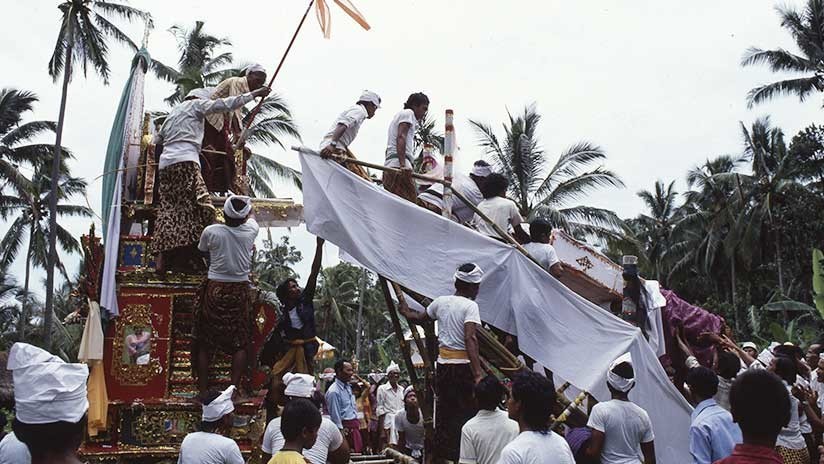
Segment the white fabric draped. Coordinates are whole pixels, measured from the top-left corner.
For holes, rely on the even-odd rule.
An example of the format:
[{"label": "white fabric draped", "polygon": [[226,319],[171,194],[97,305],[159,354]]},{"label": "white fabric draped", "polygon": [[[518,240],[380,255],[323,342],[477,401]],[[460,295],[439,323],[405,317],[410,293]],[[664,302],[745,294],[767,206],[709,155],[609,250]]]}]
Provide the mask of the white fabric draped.
[{"label": "white fabric draped", "polygon": [[356,176],[337,164],[312,155],[301,154],[305,221],[309,231],[335,244],[364,266],[389,279],[431,298],[453,293],[453,275],[457,267],[466,262],[477,263],[486,272],[477,301],[484,321],[518,336],[522,350],[562,378],[591,393],[600,401],[609,399],[606,381],[607,367],[622,354],[630,352],[634,361],[637,383],[629,397],[648,412],[653,422],[658,462],[687,462],[690,458],[688,440],[691,408],[670,382],[650,346],[637,329],[572,292],[515,249],[403,200]]}]

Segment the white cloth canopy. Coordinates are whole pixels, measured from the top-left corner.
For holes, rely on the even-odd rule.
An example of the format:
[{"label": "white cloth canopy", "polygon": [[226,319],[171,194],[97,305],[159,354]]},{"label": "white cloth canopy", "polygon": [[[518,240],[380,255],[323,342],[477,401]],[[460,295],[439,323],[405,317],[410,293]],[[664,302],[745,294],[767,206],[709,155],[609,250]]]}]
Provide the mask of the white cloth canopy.
[{"label": "white cloth canopy", "polygon": [[553,371],[556,375],[589,392],[602,401],[610,399],[606,385],[606,372],[612,361],[628,351],[634,361],[636,384],[629,397],[649,413],[656,437],[656,452],[659,462],[686,462],[690,459],[688,437],[691,407],[669,381],[655,354],[639,330],[574,293],[511,246],[492,239],[408,202],[352,174],[343,167],[315,156],[301,154],[305,221],[309,231],[335,244],[367,268],[412,290],[432,298],[454,293],[453,276],[456,268],[467,261],[478,264],[486,272],[477,301],[484,321],[517,336],[522,351]]}]

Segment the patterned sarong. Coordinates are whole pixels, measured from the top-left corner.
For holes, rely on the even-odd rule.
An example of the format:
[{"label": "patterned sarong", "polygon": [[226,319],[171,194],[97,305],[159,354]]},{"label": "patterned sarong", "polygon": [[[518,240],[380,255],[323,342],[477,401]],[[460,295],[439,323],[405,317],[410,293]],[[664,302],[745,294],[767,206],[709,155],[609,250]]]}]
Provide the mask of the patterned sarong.
[{"label": "patterned sarong", "polygon": [[[355,174],[360,177],[370,182],[374,181],[368,174],[365,168],[357,164],[349,162],[341,162],[342,165]],[[338,154],[339,156],[352,159],[357,160],[354,154],[347,148],[346,150]]]},{"label": "patterned sarong", "polygon": [[204,349],[210,352],[219,351],[230,355],[250,347],[252,342],[253,332],[253,318],[250,294],[250,286],[248,282],[222,282],[207,280],[201,291],[198,303],[196,305],[196,316],[193,335],[200,349]]},{"label": "patterned sarong", "polygon": [[360,421],[356,418],[351,420],[342,420],[342,424],[348,432],[347,438],[351,450],[355,453],[362,453],[363,449],[363,439],[360,432]]},{"label": "patterned sarong", "polygon": [[460,455],[461,429],[466,422],[477,414],[473,391],[474,387],[474,380],[469,363],[461,364],[445,364],[437,363],[435,385],[436,398],[434,450],[435,457],[458,462]]},{"label": "patterned sarong", "polygon": [[793,449],[777,446],[776,450],[783,460],[784,464],[810,464],[810,457],[808,449],[806,447],[801,449]]},{"label": "patterned sarong", "polygon": [[418,193],[414,182],[411,177],[407,178],[398,173],[391,171],[383,171],[382,180],[384,189],[413,203],[416,203]]},{"label": "patterned sarong", "polygon": [[167,251],[177,248],[196,244],[199,240],[204,228],[214,222],[215,214],[215,209],[211,202],[207,188],[202,178],[199,165],[194,162],[181,162],[169,166],[161,170],[159,175],[160,183],[159,187],[160,203],[157,215],[151,246],[153,254]]}]

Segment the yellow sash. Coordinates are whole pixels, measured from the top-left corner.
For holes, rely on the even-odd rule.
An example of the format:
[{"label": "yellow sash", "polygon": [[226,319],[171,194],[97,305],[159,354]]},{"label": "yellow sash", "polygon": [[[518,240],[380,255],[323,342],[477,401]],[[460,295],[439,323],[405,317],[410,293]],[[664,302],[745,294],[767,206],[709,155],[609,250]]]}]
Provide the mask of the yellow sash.
[{"label": "yellow sash", "polygon": [[469,360],[468,355],[466,350],[457,350],[444,347],[439,347],[439,356],[444,359],[455,360]]}]

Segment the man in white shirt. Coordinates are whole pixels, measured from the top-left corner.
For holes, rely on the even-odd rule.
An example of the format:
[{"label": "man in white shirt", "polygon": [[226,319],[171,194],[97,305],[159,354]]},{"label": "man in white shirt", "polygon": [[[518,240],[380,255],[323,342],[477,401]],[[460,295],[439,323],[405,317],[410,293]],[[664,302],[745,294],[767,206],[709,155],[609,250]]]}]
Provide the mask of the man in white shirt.
[{"label": "man in white shirt", "polygon": [[236,442],[224,435],[231,429],[233,421],[232,414],[234,410],[232,399],[236,386],[232,385],[222,392],[209,391],[203,399],[203,407],[200,431],[191,433],[186,436],[181,444],[178,464],[244,464],[244,460]]},{"label": "man in white shirt", "polygon": [[378,417],[380,449],[384,449],[387,444],[393,440],[396,440],[396,431],[394,427],[394,418],[396,413],[404,409],[403,392],[403,388],[398,383],[400,372],[399,366],[393,361],[386,370],[388,382],[378,387],[376,395],[377,402],[376,409],[376,413]]},{"label": "man in white shirt", "polygon": [[567,441],[548,428],[553,407],[557,400],[553,381],[532,371],[525,371],[514,376],[512,384],[512,393],[508,402],[509,417],[518,422],[520,433],[513,441],[504,447],[498,464],[575,464],[575,460]]},{"label": "man in white shirt", "polygon": [[[340,114],[322,139],[320,146],[321,156],[326,157],[333,155],[337,155],[348,158],[355,158],[349,148],[355,139],[363,122],[367,119],[371,119],[380,107],[381,99],[375,92],[366,90],[361,95],[356,104]],[[366,179],[371,181],[369,175],[361,166],[343,162],[344,166],[354,173]]]},{"label": "man in white shirt", "polygon": [[439,321],[439,355],[437,360],[435,384],[436,400],[435,440],[434,447],[435,458],[453,461],[458,461],[460,453],[461,431],[464,424],[476,414],[477,410],[472,393],[475,384],[484,376],[480,364],[476,332],[481,323],[478,304],[474,301],[478,294],[483,272],[475,263],[468,263],[459,267],[454,277],[455,295],[437,297],[427,308],[425,312],[419,313],[407,307],[401,306],[400,311],[411,321]]},{"label": "man in white shirt", "polygon": [[509,418],[507,413],[499,408],[505,396],[505,388],[495,376],[489,374],[474,387],[474,396],[480,409],[477,414],[462,427],[459,464],[497,464],[502,450],[519,435],[518,422]]},{"label": "man in white shirt", "polygon": [[199,392],[204,395],[209,385],[208,373],[212,355],[217,351],[232,355],[231,379],[232,385],[240,385],[242,375],[246,369],[251,370],[253,325],[252,306],[249,278],[254,242],[260,229],[254,217],[250,197],[232,195],[228,198],[223,207],[226,224],[213,224],[204,229],[197,248],[209,256],[209,271],[195,321],[193,337],[196,346]]},{"label": "man in white shirt", "polygon": [[[455,173],[453,177],[452,188],[462,194],[473,206],[477,206],[483,200],[482,189],[488,176],[492,173],[491,167],[486,161],[478,160],[474,164],[468,177],[460,173]],[[443,197],[444,185],[435,183],[418,195],[418,200],[428,209],[438,214],[442,214],[444,203]],[[453,195],[450,199],[450,209],[453,220],[462,224],[469,224],[475,213],[471,208],[462,201],[457,199]]]},{"label": "man in white shirt", "polygon": [[209,89],[197,89],[190,92],[185,101],[176,106],[168,115],[153,143],[162,146],[159,163],[159,185],[160,205],[158,209],[151,244],[152,254],[158,254],[156,271],[163,273],[170,265],[177,269],[188,270],[195,264],[192,258],[196,253],[192,248],[198,241],[204,228],[213,222],[215,213],[200,168],[200,154],[204,131],[204,117],[208,114],[225,112],[238,109],[258,96],[267,96],[270,90],[266,87],[261,87],[253,92],[233,97],[211,100]]},{"label": "man in white shirt", "polygon": [[626,353],[612,363],[607,373],[607,385],[612,397],[610,401],[602,402],[595,405],[590,413],[588,426],[593,433],[586,453],[590,459],[600,459],[601,464],[655,464],[654,437],[648,413],[630,401],[628,395],[635,384],[634,373],[630,354]]},{"label": "man in white shirt", "polygon": [[[498,173],[492,173],[487,177],[483,191],[484,200],[479,203],[477,207],[486,216],[502,231],[508,233],[514,233],[516,239],[525,243],[528,236],[521,226],[523,219],[516,204],[511,200],[505,197],[510,183],[506,177]],[[496,230],[476,213],[472,221],[478,232],[500,240],[504,240]]]},{"label": "man in white shirt", "polygon": [[14,433],[10,432],[4,436],[2,440],[0,440],[0,464],[31,464],[31,455],[26,445],[17,439]]},{"label": "man in white shirt", "polygon": [[[302,454],[312,464],[345,464],[349,462],[350,456],[350,451],[347,443],[337,426],[327,417],[323,416],[315,443],[312,448],[303,450]],[[285,403],[287,404],[294,399],[301,398],[310,399],[320,410],[320,406],[316,401],[314,379],[311,375],[287,373],[282,377],[285,385]],[[262,462],[266,463],[278,451],[284,446],[285,440],[281,432],[281,418],[279,417],[269,422],[265,430],[261,447],[263,454]]]},{"label": "man in white shirt", "polygon": [[395,415],[394,420],[394,429],[398,432],[390,444],[397,450],[416,459],[420,462],[425,462],[422,458],[424,447],[425,435],[423,418],[418,405],[416,394],[412,386],[408,386],[403,393],[404,408]]},{"label": "man in white shirt", "polygon": [[429,99],[424,93],[414,93],[409,96],[403,110],[396,114],[391,122],[388,131],[387,144],[384,167],[399,168],[403,172],[385,171],[382,176],[382,180],[384,189],[409,201],[415,203],[417,196],[417,188],[410,174],[413,166],[415,145],[414,136],[420,121],[427,115],[429,104]]},{"label": "man in white shirt", "polygon": [[560,279],[563,274],[563,266],[560,261],[554,248],[550,243],[552,231],[552,227],[550,223],[544,219],[539,218],[530,222],[529,234],[532,241],[524,246],[525,250],[534,258],[556,279]]}]

